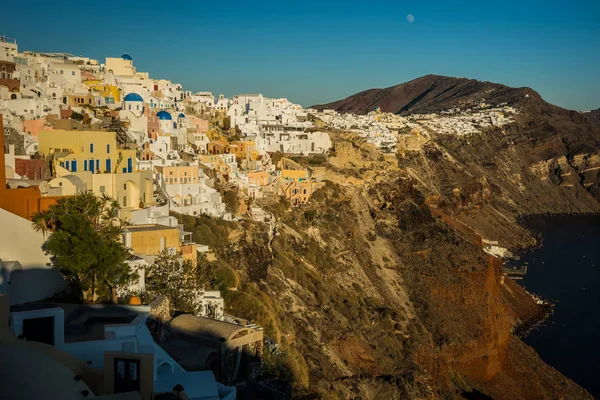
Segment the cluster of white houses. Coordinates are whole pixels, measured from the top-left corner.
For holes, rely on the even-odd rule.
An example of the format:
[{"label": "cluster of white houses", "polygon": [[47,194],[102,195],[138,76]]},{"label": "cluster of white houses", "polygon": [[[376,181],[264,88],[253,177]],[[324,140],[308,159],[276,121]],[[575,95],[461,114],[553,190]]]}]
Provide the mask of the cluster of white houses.
[{"label": "cluster of white houses", "polygon": [[[5,47],[0,53],[0,113],[3,117],[5,130],[12,135],[7,141],[7,176],[16,185],[26,185],[25,180],[49,180],[52,195],[68,195],[79,190],[90,190],[109,194],[121,203],[122,208],[146,208],[157,202],[167,202],[173,211],[191,215],[207,214],[216,217],[233,218],[226,210],[221,197],[205,174],[206,167],[212,169],[227,182],[240,187],[242,196],[261,197],[265,186],[270,186],[269,192],[281,195],[301,190],[289,187],[289,180],[283,182],[276,166],[270,164],[269,153],[276,152],[300,155],[324,154],[332,145],[328,133],[316,131],[302,107],[283,98],[273,99],[257,94],[244,94],[227,98],[222,95],[215,97],[209,92],[184,91],[182,85],[163,79],[152,79],[148,73],[138,71],[131,56],[109,57],[102,64],[98,60],[62,53],[20,52],[15,41],[2,36],[0,42]],[[208,119],[218,113],[223,117],[224,129],[235,130],[239,139],[235,141],[215,133]],[[46,160],[44,168],[30,167],[31,158],[40,153]],[[100,131],[115,131],[114,137],[107,137]],[[113,175],[113,179],[94,176],[99,173]],[[183,161],[181,154],[192,155]]]}]

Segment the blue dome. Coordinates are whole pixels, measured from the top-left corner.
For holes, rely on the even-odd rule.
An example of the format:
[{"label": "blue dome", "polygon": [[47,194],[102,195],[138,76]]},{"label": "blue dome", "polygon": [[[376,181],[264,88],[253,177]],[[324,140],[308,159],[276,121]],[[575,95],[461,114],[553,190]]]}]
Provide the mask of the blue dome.
[{"label": "blue dome", "polygon": [[139,94],[135,93],[129,93],[124,97],[124,101],[134,101],[143,102],[143,99]]},{"label": "blue dome", "polygon": [[129,55],[125,53],[125,55],[124,53],[121,57],[122,59],[132,61],[132,57]]},{"label": "blue dome", "polygon": [[156,114],[159,119],[162,120],[172,120],[172,116],[167,112],[163,110],[161,111],[160,111]]},{"label": "blue dome", "polygon": [[184,113],[180,113],[178,117],[179,118],[185,118],[185,117]]}]

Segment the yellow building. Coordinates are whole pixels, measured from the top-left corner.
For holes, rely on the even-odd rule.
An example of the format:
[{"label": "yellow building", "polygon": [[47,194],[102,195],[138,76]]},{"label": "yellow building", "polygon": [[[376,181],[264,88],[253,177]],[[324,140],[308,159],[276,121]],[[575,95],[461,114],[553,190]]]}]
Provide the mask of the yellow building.
[{"label": "yellow building", "polygon": [[309,176],[308,170],[304,169],[297,170],[287,169],[277,170],[277,175],[286,180],[287,181],[300,182],[308,180]]},{"label": "yellow building", "polygon": [[226,152],[235,154],[237,160],[238,159],[244,158],[247,156],[255,159],[258,157],[258,153],[256,150],[256,146],[254,141],[234,141],[229,144]]},{"label": "yellow building", "polygon": [[74,94],[66,95],[67,99],[67,104],[72,107],[87,105],[91,106],[95,106],[95,96],[91,93],[78,93]]},{"label": "yellow building", "polygon": [[124,242],[125,246],[131,249],[134,254],[139,255],[156,255],[165,250],[169,251],[176,254],[180,246],[180,240],[179,229],[175,227],[171,227],[155,224],[149,224],[145,225],[132,225],[125,228]]},{"label": "yellow building", "polygon": [[156,171],[164,176],[165,182],[167,184],[194,184],[198,183],[198,179],[199,175],[198,166],[182,166],[155,166]]},{"label": "yellow building", "polygon": [[120,89],[116,86],[107,84],[99,80],[90,80],[82,82],[94,91],[99,93],[100,96],[104,97],[106,104],[113,104],[121,102],[121,93]]},{"label": "yellow building", "polygon": [[139,256],[155,256],[165,250],[170,254],[176,256],[180,256],[184,259],[190,261],[195,265],[197,261],[197,253],[196,244],[181,239],[180,231],[178,228],[155,224],[148,224],[146,225],[133,225],[125,227],[123,240],[126,247],[130,248],[133,253]]},{"label": "yellow building", "polygon": [[130,56],[126,54],[122,56],[117,58],[106,58],[106,64],[105,68],[106,72],[114,75],[123,76],[133,77],[136,73],[136,69],[133,65],[133,62]]},{"label": "yellow building", "polygon": [[203,163],[204,164],[210,164],[217,163],[220,158],[218,155],[208,154],[204,154],[206,155],[199,154],[198,157],[199,162]]},{"label": "yellow building", "polygon": [[38,150],[47,157],[52,157],[53,171],[59,166],[71,172],[89,171],[93,174],[101,172],[106,173],[130,173],[137,170],[136,151],[132,150],[118,149],[115,132],[97,131],[57,130],[47,131],[41,130],[38,135],[39,139]]},{"label": "yellow building", "polygon": [[219,155],[208,154],[206,155],[198,155],[200,163],[210,166],[214,170],[218,171],[222,175],[229,175],[231,172],[231,166],[225,163]]}]

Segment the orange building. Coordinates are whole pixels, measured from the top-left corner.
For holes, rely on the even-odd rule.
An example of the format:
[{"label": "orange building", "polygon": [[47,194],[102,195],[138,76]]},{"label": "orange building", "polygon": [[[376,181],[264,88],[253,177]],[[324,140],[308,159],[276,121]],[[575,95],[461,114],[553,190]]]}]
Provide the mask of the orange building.
[{"label": "orange building", "polygon": [[45,126],[47,120],[44,118],[41,119],[27,120],[23,120],[21,124],[22,124],[22,128],[24,132],[27,132],[33,136],[37,137],[38,136],[38,132],[43,128],[45,130],[49,130],[53,128],[48,127]]},{"label": "orange building", "polygon": [[305,204],[309,202],[310,197],[312,194],[312,183],[309,181],[303,181],[301,182],[292,182],[284,188],[285,196],[291,203],[296,205],[301,204]]},{"label": "orange building", "polygon": [[257,157],[255,142],[253,141],[234,141],[229,144],[229,148],[227,149],[226,153],[230,153],[235,154],[237,160],[238,159],[244,158],[247,156],[253,157]]},{"label": "orange building", "polygon": [[207,150],[208,154],[224,154],[228,153],[227,149],[229,144],[226,140],[214,140],[207,144]]},{"label": "orange building", "polygon": [[269,175],[267,172],[263,171],[254,171],[252,172],[248,172],[247,174],[248,178],[248,182],[250,185],[254,185],[263,186],[268,185],[269,181]]}]

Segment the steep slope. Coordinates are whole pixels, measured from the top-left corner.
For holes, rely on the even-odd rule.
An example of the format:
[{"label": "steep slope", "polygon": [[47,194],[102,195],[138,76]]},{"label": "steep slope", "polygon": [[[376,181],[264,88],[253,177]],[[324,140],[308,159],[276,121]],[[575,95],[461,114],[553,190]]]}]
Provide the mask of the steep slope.
[{"label": "steep slope", "polygon": [[[518,225],[518,216],[526,213],[600,212],[600,139],[593,115],[565,110],[546,103],[530,89],[512,89],[499,85],[460,79],[429,76],[391,89],[386,94],[392,111],[425,113],[456,108],[458,113],[431,118],[474,120],[471,108],[481,109],[482,102],[500,108],[489,111],[509,117],[507,124],[479,126],[472,133],[449,134],[423,119],[407,118],[408,129],[399,136],[420,137],[420,145],[402,149],[396,154],[384,154],[354,133],[331,130],[334,147],[325,159],[297,158],[311,169],[311,174],[326,183],[314,193],[310,205],[297,208],[284,201],[258,200],[258,204],[273,213],[275,224],[247,222],[227,224],[227,240],[211,243],[219,259],[236,268],[242,280],[241,290],[226,295],[231,312],[260,324],[274,344],[265,350],[265,371],[270,375],[295,384],[295,397],[309,399],[459,399],[463,398],[524,399],[590,399],[589,394],[545,363],[515,334],[547,312],[520,287],[502,274],[500,261],[482,251],[482,239],[494,240],[516,252],[536,243],[532,234]],[[370,90],[345,106],[367,111],[378,101]],[[387,96],[396,89],[398,99]]]},{"label": "steep slope", "polygon": [[325,186],[314,193],[312,205],[295,209],[285,202],[262,204],[278,218],[274,230],[264,224],[248,222],[229,225],[229,241],[214,247],[220,259],[236,267],[242,278],[242,289],[228,295],[229,311],[265,326],[265,335],[281,345],[283,355],[267,354],[266,370],[279,378],[294,381],[298,398],[351,399],[461,399],[464,393],[484,393],[496,399],[583,399],[590,398],[586,392],[548,366],[511,332],[522,324],[545,313],[517,284],[503,278],[499,262],[483,252],[467,229],[453,229],[432,214],[424,195],[426,189],[408,175],[394,155],[384,155],[350,135],[335,136],[335,156],[313,171],[325,177]]},{"label": "steep slope", "polygon": [[361,92],[344,99],[327,104],[311,106],[317,110],[330,109],[344,113],[349,112],[359,114],[365,114],[379,107],[382,112],[388,112],[401,115],[416,114],[423,114],[442,111],[483,98],[489,103],[493,105],[504,103],[511,105],[519,103],[525,98],[532,99],[540,99],[539,94],[528,88],[512,88],[499,84],[462,78],[456,78],[433,75],[428,75],[409,82],[383,89],[372,89]]}]

